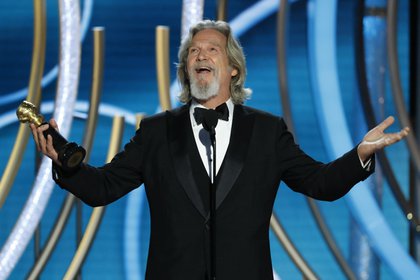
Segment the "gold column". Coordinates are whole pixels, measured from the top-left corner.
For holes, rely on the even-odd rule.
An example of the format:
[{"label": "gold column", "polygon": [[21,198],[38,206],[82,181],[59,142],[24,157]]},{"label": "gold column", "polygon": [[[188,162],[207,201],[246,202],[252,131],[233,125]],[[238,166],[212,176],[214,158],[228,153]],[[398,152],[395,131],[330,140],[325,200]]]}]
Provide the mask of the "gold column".
[{"label": "gold column", "polygon": [[92,83],[91,86],[91,96],[89,106],[89,116],[87,120],[87,124],[85,128],[83,145],[87,152],[85,159],[85,161],[88,161],[93,140],[96,129],[97,120],[98,116],[98,109],[101,98],[103,81],[104,63],[105,45],[104,41],[105,35],[105,31],[103,27],[94,27],[93,30],[94,47],[93,58]]},{"label": "gold column", "polygon": [[[64,279],[74,279],[77,273],[81,267],[93,242],[95,236],[98,229],[104,213],[106,207],[95,207],[92,213],[84,235],[79,246],[67,271],[63,278]],[[111,161],[114,155],[118,152],[120,148],[124,125],[124,117],[114,117],[113,126],[111,133],[111,137],[109,149],[108,151],[107,162]]]},{"label": "gold column", "polygon": [[303,279],[314,280],[319,279],[303,258],[290,241],[290,239],[287,235],[283,227],[274,213],[271,217],[270,224],[271,228],[282,245],[286,252],[298,268],[303,274]]},{"label": "gold column", "polygon": [[[34,32],[33,47],[31,69],[28,92],[27,100],[34,104],[38,107],[41,99],[41,81],[44,68],[46,44],[46,19],[45,0],[34,0]],[[26,124],[20,124],[15,143],[10,157],[0,182],[0,208],[2,207],[11,188],[22,160],[27,144],[29,138],[30,132]]]},{"label": "gold column", "polygon": [[218,0],[217,3],[217,20],[219,20],[226,21],[227,13],[227,0]]},{"label": "gold column", "polygon": [[30,280],[34,280],[39,279],[40,275],[48,261],[67,223],[70,214],[74,204],[76,197],[71,194],[68,194],[61,208],[59,217],[56,219],[53,230],[51,232],[40,254],[37,258],[36,261],[27,275],[24,279]]},{"label": "gold column", "polygon": [[163,111],[171,109],[170,92],[170,88],[169,57],[169,28],[165,26],[157,26],[156,31],[156,59],[157,71],[158,87],[161,110]]},{"label": "gold column", "polygon": [[145,116],[144,114],[139,113],[135,115],[136,119],[136,124],[135,129],[138,130],[136,129],[140,128],[141,122]]},{"label": "gold column", "polygon": [[[89,159],[97,123],[98,115],[98,111],[102,90],[104,59],[104,28],[100,27],[95,27],[93,30],[94,45],[93,64],[92,78],[91,95],[89,105],[89,111],[83,141],[83,146],[86,150],[86,155],[84,160],[86,163]],[[62,206],[59,216],[56,220],[54,225],[39,257],[26,277],[27,280],[37,279],[43,270],[55,247],[65,227],[72,208],[76,199],[72,194],[68,194]]]}]

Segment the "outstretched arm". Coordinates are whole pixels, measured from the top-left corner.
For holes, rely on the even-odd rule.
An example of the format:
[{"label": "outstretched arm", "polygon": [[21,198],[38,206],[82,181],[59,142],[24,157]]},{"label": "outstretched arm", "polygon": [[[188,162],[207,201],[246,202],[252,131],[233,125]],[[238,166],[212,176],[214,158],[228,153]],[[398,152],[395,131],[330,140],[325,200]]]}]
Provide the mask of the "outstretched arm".
[{"label": "outstretched arm", "polygon": [[381,123],[371,130],[364,136],[363,141],[359,145],[357,149],[359,157],[364,163],[367,160],[376,152],[401,140],[402,139],[407,136],[410,130],[407,126],[400,131],[395,133],[385,133],[384,130],[394,123],[394,119],[391,115]]},{"label": "outstretched arm", "polygon": [[44,137],[43,132],[50,126],[58,131],[57,123],[52,119],[49,123],[38,127],[31,124],[32,133],[38,150],[48,157],[52,159],[55,164],[53,167],[53,178],[59,186],[69,191],[90,206],[102,206],[110,203],[121,197],[142,184],[143,180],[142,174],[143,154],[143,143],[141,139],[142,132],[137,132],[138,137],[135,137],[137,141],[133,140],[126,144],[123,151],[117,154],[111,162],[101,167],[95,167],[88,164],[82,163],[79,167],[72,170],[66,170],[61,168],[61,164],[58,158],[58,154],[53,145],[53,140],[51,136]]}]

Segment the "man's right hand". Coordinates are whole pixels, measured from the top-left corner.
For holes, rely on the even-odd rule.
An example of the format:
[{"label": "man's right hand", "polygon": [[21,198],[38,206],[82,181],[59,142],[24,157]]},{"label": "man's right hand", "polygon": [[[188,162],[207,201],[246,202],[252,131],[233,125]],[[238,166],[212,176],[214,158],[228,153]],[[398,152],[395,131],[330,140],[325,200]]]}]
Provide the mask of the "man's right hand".
[{"label": "man's right hand", "polygon": [[30,127],[32,131],[33,137],[35,141],[37,148],[37,150],[53,160],[54,162],[60,166],[61,166],[61,164],[58,160],[58,154],[54,148],[53,145],[53,140],[50,134],[45,139],[43,132],[44,131],[50,126],[58,131],[58,126],[55,120],[51,119],[49,122],[49,125],[45,124],[38,127],[37,128],[35,124],[30,124]]}]

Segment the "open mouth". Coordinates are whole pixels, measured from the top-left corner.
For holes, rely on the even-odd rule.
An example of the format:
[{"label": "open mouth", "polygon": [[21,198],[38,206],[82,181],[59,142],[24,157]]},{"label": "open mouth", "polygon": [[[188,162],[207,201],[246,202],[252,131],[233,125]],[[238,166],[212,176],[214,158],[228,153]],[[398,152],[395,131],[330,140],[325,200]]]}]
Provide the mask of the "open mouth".
[{"label": "open mouth", "polygon": [[212,71],[212,68],[204,66],[200,66],[202,67],[198,67],[195,69],[196,73],[200,74],[209,73]]}]

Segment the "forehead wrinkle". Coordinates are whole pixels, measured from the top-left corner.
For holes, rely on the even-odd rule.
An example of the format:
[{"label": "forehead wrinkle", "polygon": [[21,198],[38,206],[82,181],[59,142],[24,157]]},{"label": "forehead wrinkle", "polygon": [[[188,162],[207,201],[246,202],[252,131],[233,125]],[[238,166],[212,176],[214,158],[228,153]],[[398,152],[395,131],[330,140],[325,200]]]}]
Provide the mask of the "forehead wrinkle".
[{"label": "forehead wrinkle", "polygon": [[194,47],[200,46],[208,44],[209,45],[216,46],[220,48],[223,48],[221,44],[218,42],[214,40],[207,40],[203,41],[192,41],[189,47],[189,48]]}]

